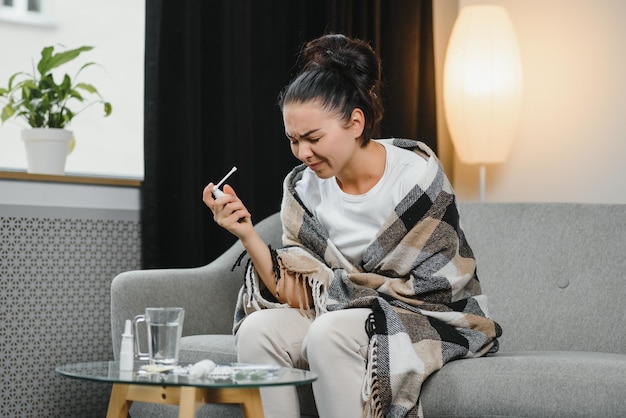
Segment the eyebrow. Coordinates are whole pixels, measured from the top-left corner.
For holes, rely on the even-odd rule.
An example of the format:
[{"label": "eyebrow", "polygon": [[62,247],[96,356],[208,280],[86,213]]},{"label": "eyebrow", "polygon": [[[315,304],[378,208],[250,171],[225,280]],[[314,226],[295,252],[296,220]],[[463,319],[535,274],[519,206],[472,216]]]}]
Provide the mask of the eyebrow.
[{"label": "eyebrow", "polygon": [[313,129],[301,135],[292,135],[287,132],[285,132],[285,135],[289,138],[294,138],[297,136],[300,138],[306,138],[319,131],[319,128],[315,129]]}]

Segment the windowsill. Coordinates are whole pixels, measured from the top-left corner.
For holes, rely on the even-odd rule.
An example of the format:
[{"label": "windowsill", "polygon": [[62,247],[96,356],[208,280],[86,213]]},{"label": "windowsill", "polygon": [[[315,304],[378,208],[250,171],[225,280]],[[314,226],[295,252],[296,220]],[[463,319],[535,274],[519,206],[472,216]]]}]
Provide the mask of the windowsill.
[{"label": "windowsill", "polygon": [[141,187],[143,181],[139,178],[121,177],[113,177],[77,174],[69,174],[61,176],[57,175],[37,174],[28,173],[24,171],[0,169],[0,180],[15,180],[26,181],[43,182],[62,183],[79,184],[98,185],[124,187]]},{"label": "windowsill", "polygon": [[6,14],[0,15],[0,22],[8,24],[22,25],[35,27],[49,29],[55,29],[58,25],[57,23],[51,20],[45,16],[41,16],[35,13],[30,13],[25,15],[19,14],[21,15],[8,14],[4,13]]}]

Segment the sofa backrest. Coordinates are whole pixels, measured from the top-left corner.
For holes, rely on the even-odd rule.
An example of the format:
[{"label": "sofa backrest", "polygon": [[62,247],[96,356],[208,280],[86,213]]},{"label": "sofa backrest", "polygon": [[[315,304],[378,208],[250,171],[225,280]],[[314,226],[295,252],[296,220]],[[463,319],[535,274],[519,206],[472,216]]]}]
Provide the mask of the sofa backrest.
[{"label": "sofa backrest", "polygon": [[623,329],[626,319],[626,205],[581,204],[571,203],[460,203],[459,208],[463,228],[477,260],[477,272],[484,292],[489,298],[490,315],[503,327],[503,335],[500,340],[502,351],[536,350],[564,350],[626,353],[626,333]]},{"label": "sofa backrest", "polygon": [[[460,202],[459,207],[462,227],[477,259],[477,271],[483,291],[489,298],[489,314],[502,326],[501,351],[558,350],[591,351],[626,353],[626,333],[622,330],[626,321],[626,205],[577,204],[573,203],[494,203]],[[280,219],[275,214],[257,225],[262,236],[274,246],[280,244]]]},{"label": "sofa backrest", "polygon": [[256,230],[263,238],[266,243],[274,248],[279,248],[282,244],[282,228],[280,218],[280,214],[276,212],[255,225]]}]

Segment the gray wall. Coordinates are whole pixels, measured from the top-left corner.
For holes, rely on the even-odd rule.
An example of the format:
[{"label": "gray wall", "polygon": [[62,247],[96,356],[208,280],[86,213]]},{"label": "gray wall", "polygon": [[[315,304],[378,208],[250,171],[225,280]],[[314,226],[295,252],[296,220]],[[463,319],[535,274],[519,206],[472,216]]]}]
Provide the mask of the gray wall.
[{"label": "gray wall", "polygon": [[110,325],[110,285],[114,276],[123,271],[140,268],[140,233],[139,210],[41,206],[5,204],[7,195],[0,195],[0,336],[1,382],[0,417],[43,417],[84,418],[105,416],[110,392],[110,385],[68,379],[55,373],[55,366],[68,363],[113,359]]}]

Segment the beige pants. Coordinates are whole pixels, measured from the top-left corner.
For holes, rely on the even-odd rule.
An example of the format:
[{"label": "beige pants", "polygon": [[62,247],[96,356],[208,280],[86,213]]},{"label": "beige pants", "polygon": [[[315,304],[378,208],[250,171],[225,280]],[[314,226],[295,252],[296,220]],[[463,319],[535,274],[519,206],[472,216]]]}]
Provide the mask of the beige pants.
[{"label": "beige pants", "polygon": [[[363,411],[362,386],[365,378],[368,343],[365,324],[371,309],[350,309],[326,313],[314,320],[303,316],[296,309],[267,309],[250,314],[242,324],[236,336],[236,344],[239,362],[252,363],[272,363],[287,367],[309,369],[318,375],[318,380],[313,383],[313,390],[320,418],[335,418],[360,417]],[[261,389],[265,418],[299,418],[301,413],[295,387],[290,386]]]}]

